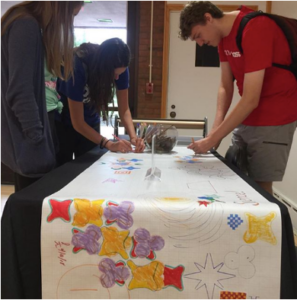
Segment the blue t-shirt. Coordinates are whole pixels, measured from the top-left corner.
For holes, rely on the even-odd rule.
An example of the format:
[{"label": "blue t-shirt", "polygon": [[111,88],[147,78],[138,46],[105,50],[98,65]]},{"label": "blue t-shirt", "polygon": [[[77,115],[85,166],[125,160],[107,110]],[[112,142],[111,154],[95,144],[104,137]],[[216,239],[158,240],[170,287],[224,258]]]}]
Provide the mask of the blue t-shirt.
[{"label": "blue t-shirt", "polygon": [[[71,120],[69,109],[68,110],[67,97],[74,101],[83,102],[84,104],[84,119],[87,124],[93,127],[100,122],[99,116],[95,109],[90,105],[89,91],[89,87],[87,83],[86,71],[81,60],[75,55],[74,64],[74,83],[72,77],[67,81],[62,80],[58,78],[57,83],[57,90],[61,97],[60,101],[61,100],[64,106],[64,107],[60,116],[57,116],[57,119],[62,122],[66,125],[72,125]],[[129,88],[129,72],[128,67],[119,77],[115,82],[117,90],[123,90]]]}]

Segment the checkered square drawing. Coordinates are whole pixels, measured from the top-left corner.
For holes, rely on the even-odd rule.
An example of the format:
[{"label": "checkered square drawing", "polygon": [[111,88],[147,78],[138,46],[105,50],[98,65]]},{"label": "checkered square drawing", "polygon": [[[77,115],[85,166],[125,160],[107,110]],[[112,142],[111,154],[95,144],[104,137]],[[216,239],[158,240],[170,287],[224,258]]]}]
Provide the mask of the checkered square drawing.
[{"label": "checkered square drawing", "polygon": [[240,225],[242,225],[240,224],[244,222],[243,221],[236,213],[235,215],[231,214],[230,215],[227,219],[229,220],[227,224],[234,230]]},{"label": "checkered square drawing", "polygon": [[242,293],[232,292],[222,291],[224,292],[221,292],[220,296],[220,300],[246,300],[246,293]]}]

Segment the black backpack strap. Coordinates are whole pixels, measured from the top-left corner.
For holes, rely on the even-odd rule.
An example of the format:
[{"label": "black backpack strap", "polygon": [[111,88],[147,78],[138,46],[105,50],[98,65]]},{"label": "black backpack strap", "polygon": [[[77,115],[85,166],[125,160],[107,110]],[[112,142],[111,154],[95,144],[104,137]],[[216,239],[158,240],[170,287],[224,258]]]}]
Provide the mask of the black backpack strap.
[{"label": "black backpack strap", "polygon": [[248,22],[252,19],[260,15],[269,17],[271,19],[280,27],[286,38],[289,44],[290,49],[291,53],[292,61],[291,65],[285,65],[274,63],[272,63],[273,66],[287,70],[292,72],[297,80],[297,20],[276,15],[267,13],[263,13],[262,11],[254,11],[244,16],[241,21],[239,27],[236,38],[236,43],[239,50],[241,54],[243,54],[242,39],[243,31]]},{"label": "black backpack strap", "polygon": [[290,65],[285,65],[274,63],[271,64],[275,67],[281,68],[292,72],[293,72],[293,68],[292,65],[288,66]]},{"label": "black backpack strap", "polygon": [[240,23],[236,38],[236,43],[239,50],[241,54],[243,54],[242,43],[242,37],[243,31],[248,22],[252,19],[260,15],[263,15],[263,12],[259,10],[260,11],[256,11],[249,13],[243,17]]}]

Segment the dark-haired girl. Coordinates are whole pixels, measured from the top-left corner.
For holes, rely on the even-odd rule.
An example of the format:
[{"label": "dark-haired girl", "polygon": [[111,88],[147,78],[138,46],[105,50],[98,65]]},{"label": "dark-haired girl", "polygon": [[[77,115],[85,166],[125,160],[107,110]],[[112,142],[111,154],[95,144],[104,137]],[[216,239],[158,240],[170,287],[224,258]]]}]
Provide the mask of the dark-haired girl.
[{"label": "dark-haired girl", "polygon": [[[106,148],[111,151],[125,153],[133,150],[130,144],[135,145],[135,152],[143,152],[145,147],[142,139],[137,138],[133,124],[128,102],[129,72],[128,68],[130,60],[130,51],[127,45],[121,39],[113,38],[103,42],[101,45],[86,43],[75,49],[75,55],[74,78],[71,78],[67,81],[58,80],[57,85],[57,89],[60,95],[64,105],[63,111],[56,123],[59,140],[59,146],[60,150],[57,157],[58,162],[60,165],[73,159],[73,153],[76,158],[98,145],[102,148]],[[123,140],[114,142],[107,139],[100,134],[100,120],[99,115],[101,111],[104,116],[108,111],[108,104],[113,102],[114,92],[116,92],[120,117],[130,138],[130,142]]]}]

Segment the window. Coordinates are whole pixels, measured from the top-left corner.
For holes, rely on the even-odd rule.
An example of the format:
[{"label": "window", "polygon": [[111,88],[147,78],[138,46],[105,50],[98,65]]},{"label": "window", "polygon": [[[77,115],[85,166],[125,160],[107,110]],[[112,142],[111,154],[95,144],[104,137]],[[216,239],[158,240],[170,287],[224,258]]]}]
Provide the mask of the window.
[{"label": "window", "polygon": [[117,29],[109,28],[80,28],[76,27],[74,30],[75,39],[74,43],[75,47],[76,47],[83,43],[89,43],[87,42],[93,43],[100,44],[104,41],[111,38],[117,37],[121,39],[126,43],[127,41],[127,32],[126,28],[120,28],[122,29],[116,28]]}]

